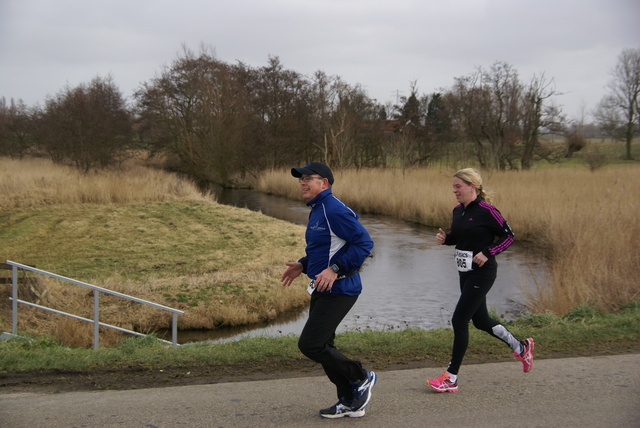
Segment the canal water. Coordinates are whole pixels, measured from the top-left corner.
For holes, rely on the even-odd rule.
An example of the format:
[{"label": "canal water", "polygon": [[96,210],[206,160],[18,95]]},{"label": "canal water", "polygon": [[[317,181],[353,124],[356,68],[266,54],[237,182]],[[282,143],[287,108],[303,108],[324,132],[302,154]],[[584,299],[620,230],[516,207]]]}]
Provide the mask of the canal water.
[{"label": "canal water", "polygon": [[[354,331],[367,329],[382,330],[399,330],[407,328],[431,329],[448,326],[459,294],[458,275],[453,260],[453,247],[436,245],[435,238],[436,229],[387,217],[374,215],[361,215],[361,222],[368,230],[374,242],[373,256],[368,258],[361,272],[363,291],[357,302],[339,328],[337,332]],[[516,243],[498,257],[498,277],[487,297],[488,306],[504,319],[512,319],[520,315],[524,307],[524,292],[535,284],[534,277],[539,276],[540,269],[537,263],[528,256],[527,251]],[[309,209],[302,200],[298,201],[251,191],[237,190],[216,190],[216,200],[221,203],[249,209],[283,220],[306,226]],[[248,336],[277,336],[300,333],[308,314],[307,309],[288,315],[266,324],[238,328],[220,329],[210,332],[196,332],[180,331],[179,336],[180,343],[205,340],[235,340]],[[303,281],[297,280],[294,285],[302,286]]]}]

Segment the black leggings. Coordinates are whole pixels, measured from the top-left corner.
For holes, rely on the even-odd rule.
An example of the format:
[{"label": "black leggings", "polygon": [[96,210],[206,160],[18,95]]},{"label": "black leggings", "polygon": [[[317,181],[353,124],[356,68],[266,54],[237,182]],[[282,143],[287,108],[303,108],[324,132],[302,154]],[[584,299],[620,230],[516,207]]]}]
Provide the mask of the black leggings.
[{"label": "black leggings", "polygon": [[338,351],[334,346],[335,332],[340,323],[355,303],[358,297],[328,293],[315,293],[311,296],[309,316],[300,336],[298,346],[301,352],[309,358],[321,364],[330,381],[336,385],[338,398],[348,402],[352,400],[352,385],[366,378],[366,373],[363,369],[361,363],[350,359]]},{"label": "black leggings", "polygon": [[497,274],[497,267],[487,266],[471,273],[459,274],[461,294],[452,317],[452,325],[454,332],[454,337],[451,360],[447,369],[449,373],[457,375],[468,346],[469,338],[469,322],[473,321],[474,326],[503,341],[515,350],[520,346],[518,340],[514,338],[512,334],[497,321],[490,318],[486,303],[486,296],[493,285]]}]

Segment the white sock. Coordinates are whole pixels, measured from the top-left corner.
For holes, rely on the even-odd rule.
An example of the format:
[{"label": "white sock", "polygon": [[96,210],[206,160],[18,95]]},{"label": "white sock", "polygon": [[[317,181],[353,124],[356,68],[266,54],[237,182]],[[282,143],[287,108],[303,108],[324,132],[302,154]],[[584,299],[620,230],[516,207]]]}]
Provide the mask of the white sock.
[{"label": "white sock", "polygon": [[457,375],[452,374],[447,371],[447,373],[449,376],[450,381],[453,383],[455,383],[457,380]]}]

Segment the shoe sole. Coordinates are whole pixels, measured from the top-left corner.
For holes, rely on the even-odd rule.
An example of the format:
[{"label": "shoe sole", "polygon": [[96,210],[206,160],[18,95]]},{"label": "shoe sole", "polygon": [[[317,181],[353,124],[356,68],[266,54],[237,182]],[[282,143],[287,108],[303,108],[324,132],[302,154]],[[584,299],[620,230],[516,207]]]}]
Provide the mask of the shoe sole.
[{"label": "shoe sole", "polygon": [[442,393],[449,392],[458,392],[458,388],[452,389],[446,388],[448,389],[438,389],[434,387],[430,384],[428,384],[430,388],[436,392]]},{"label": "shoe sole", "polygon": [[360,410],[352,412],[339,414],[337,415],[330,415],[320,414],[321,417],[331,419],[336,419],[346,417],[357,418],[365,416],[365,409],[360,409]]}]

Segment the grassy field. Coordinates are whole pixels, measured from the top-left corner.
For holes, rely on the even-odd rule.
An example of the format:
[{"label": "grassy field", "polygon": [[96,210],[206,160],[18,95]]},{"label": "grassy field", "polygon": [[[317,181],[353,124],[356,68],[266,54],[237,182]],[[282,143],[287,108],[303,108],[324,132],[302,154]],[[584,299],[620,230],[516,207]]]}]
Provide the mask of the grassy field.
[{"label": "grassy field", "polygon": [[[40,269],[186,311],[179,319],[179,328],[209,329],[224,325],[248,324],[272,319],[283,313],[307,304],[308,296],[304,287],[281,287],[280,280],[285,261],[296,260],[304,253],[304,228],[247,210],[221,205],[202,195],[194,185],[173,175],[150,169],[129,168],[80,176],[73,170],[41,160],[14,161],[5,159],[0,161],[0,181],[2,188],[0,203],[0,258],[36,266]],[[38,275],[27,273],[28,284],[20,289],[21,298],[92,319],[92,304],[87,290]],[[92,340],[91,325],[21,306],[19,325],[21,331],[49,334],[72,346],[89,346]],[[171,314],[140,305],[132,305],[104,295],[101,299],[101,321],[146,333],[171,326]],[[0,284],[0,328],[10,332],[10,284]],[[114,344],[120,334],[105,332],[100,344]]]}]

